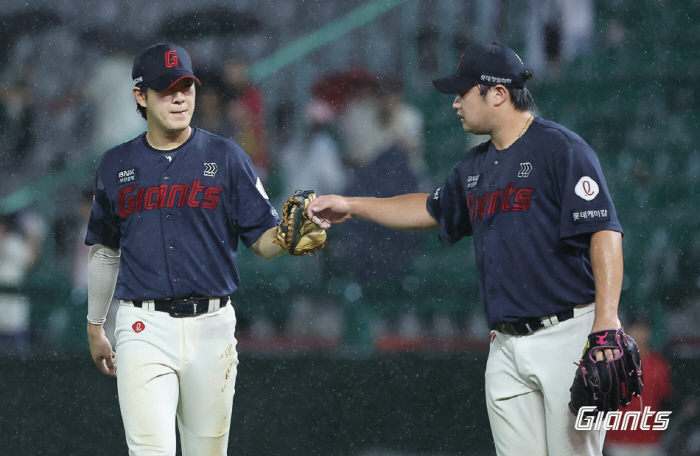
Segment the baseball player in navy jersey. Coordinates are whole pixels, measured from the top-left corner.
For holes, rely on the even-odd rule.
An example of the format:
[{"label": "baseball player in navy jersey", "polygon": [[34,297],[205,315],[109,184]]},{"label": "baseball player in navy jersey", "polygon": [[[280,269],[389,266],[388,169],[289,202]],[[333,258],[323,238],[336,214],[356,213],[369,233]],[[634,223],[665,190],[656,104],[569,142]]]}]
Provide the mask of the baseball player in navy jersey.
[{"label": "baseball player in navy jersey", "polygon": [[[496,44],[469,46],[462,54],[455,74],[432,82],[437,91],[456,95],[452,105],[466,132],[490,136],[490,140],[471,149],[451,171],[445,183],[431,194],[409,194],[384,199],[343,197],[331,194],[317,198],[308,208],[309,216],[324,228],[356,216],[392,228],[404,230],[439,229],[439,239],[448,246],[469,235],[473,238],[481,294],[492,338],[485,376],[488,415],[498,455],[600,455],[605,431],[578,431],[568,407],[570,387],[589,332],[620,327],[617,311],[622,279],[621,229],[597,156],[579,136],[556,123],[533,116],[534,103],[525,83],[533,74],[510,48]],[[615,354],[609,350],[596,356],[611,359]]]},{"label": "baseball player in navy jersey", "polygon": [[[147,124],[147,132],[104,153],[96,173],[93,206],[85,242],[90,248],[88,272],[88,334],[92,358],[102,372],[117,378],[119,401],[130,455],[174,455],[176,450],[175,418],[178,424],[183,455],[226,455],[238,359],[236,350],[234,305],[229,297],[240,286],[235,264],[239,239],[259,256],[269,259],[286,252],[273,242],[278,220],[249,157],[236,143],[191,126],[197,81],[188,53],[174,44],[157,44],[146,49],[133,61],[134,99]],[[106,337],[103,325],[113,296],[120,300],[115,327],[115,351]]]}]

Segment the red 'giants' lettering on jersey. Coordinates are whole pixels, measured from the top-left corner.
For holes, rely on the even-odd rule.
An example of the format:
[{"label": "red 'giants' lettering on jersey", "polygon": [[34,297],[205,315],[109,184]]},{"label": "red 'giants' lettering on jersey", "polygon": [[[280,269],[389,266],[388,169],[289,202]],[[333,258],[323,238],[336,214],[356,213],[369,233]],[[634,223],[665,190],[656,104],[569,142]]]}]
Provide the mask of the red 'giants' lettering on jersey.
[{"label": "red 'giants' lettering on jersey", "polygon": [[480,197],[474,193],[468,195],[467,200],[471,222],[481,219],[486,215],[492,215],[498,212],[525,211],[529,208],[531,201],[531,196],[534,190],[531,188],[518,188],[510,183],[505,188],[489,192]]},{"label": "red 'giants' lettering on jersey", "polygon": [[137,185],[132,185],[119,190],[119,215],[123,218],[135,212],[157,209],[188,206],[193,208],[214,209],[218,206],[219,195],[223,188],[203,186],[200,180],[196,180],[191,184],[163,185],[147,188],[140,188],[136,190]]}]

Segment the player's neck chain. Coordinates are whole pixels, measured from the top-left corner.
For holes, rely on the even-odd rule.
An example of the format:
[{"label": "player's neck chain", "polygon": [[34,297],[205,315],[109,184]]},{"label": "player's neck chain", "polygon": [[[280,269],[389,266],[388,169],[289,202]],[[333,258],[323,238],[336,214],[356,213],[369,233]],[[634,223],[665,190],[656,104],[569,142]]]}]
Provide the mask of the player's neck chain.
[{"label": "player's neck chain", "polygon": [[520,139],[530,125],[534,119],[534,117],[531,113],[527,120],[519,134],[516,140]]}]

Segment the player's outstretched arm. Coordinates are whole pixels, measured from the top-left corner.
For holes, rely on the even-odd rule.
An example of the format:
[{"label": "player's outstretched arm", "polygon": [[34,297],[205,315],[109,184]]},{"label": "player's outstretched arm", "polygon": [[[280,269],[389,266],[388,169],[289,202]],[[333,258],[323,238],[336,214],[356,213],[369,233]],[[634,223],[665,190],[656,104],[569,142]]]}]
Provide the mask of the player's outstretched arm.
[{"label": "player's outstretched arm", "polygon": [[344,197],[336,195],[326,195],[320,196],[310,203],[308,210],[309,217],[322,228],[328,229],[331,225],[344,222],[354,217],[373,222],[392,229],[417,231],[438,228],[439,224],[428,212],[426,205],[429,194],[425,193],[414,193],[388,198],[354,197]]},{"label": "player's outstretched arm", "polygon": [[[623,277],[623,262],[621,233],[614,231],[606,230],[592,234],[590,249],[591,264],[595,281],[595,317],[592,332],[621,328],[618,316],[618,307]],[[611,359],[615,354],[606,349],[605,358]],[[597,357],[601,360],[603,355],[599,353]]]},{"label": "player's outstretched arm", "polygon": [[255,254],[264,259],[271,259],[280,256],[287,252],[284,248],[273,242],[275,238],[277,229],[276,226],[263,233],[251,247]]}]

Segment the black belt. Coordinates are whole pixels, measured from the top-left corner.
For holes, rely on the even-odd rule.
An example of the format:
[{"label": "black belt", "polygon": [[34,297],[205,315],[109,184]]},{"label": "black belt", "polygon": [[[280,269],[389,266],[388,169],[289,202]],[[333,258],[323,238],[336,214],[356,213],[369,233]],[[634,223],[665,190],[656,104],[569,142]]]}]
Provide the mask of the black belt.
[{"label": "black belt", "polygon": [[571,309],[570,310],[561,312],[548,317],[523,319],[513,322],[504,323],[495,328],[496,330],[503,333],[511,335],[527,335],[547,326],[543,321],[554,317],[555,315],[559,323],[567,320],[573,318],[575,310]]},{"label": "black belt", "polygon": [[[207,313],[209,312],[209,304],[210,298],[203,298],[166,299],[162,300],[153,300],[155,310],[168,313],[173,317],[189,317]],[[220,300],[220,308],[226,306],[229,301],[229,296],[217,298]],[[140,300],[133,300],[132,302],[135,307],[142,307],[144,301]]]}]

